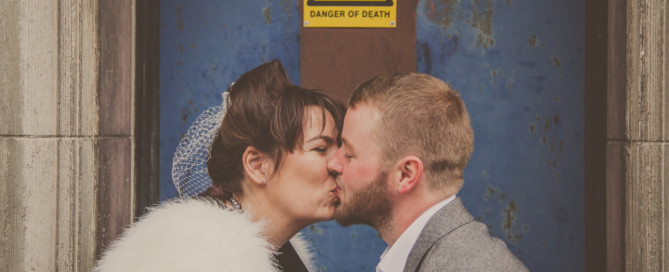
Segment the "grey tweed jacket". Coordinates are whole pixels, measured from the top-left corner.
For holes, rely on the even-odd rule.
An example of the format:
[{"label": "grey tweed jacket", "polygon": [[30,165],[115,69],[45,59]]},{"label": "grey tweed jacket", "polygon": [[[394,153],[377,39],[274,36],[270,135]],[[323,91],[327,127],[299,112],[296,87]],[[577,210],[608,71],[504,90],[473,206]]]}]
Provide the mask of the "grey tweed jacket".
[{"label": "grey tweed jacket", "polygon": [[458,197],[440,210],[430,219],[419,236],[407,259],[404,272],[429,271],[528,271],[524,264],[512,254],[503,241],[490,235],[486,225],[474,220]]}]

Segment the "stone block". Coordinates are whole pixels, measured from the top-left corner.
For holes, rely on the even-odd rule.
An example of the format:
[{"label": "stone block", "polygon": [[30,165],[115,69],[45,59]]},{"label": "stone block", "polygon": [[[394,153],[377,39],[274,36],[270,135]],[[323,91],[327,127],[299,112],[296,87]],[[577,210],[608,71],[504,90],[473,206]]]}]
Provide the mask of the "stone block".
[{"label": "stone block", "polygon": [[664,225],[665,220],[664,215],[666,208],[663,170],[665,167],[663,157],[663,147],[667,144],[647,142],[633,142],[626,145],[626,155],[625,171],[626,178],[625,237],[625,259],[626,271],[663,271]]}]

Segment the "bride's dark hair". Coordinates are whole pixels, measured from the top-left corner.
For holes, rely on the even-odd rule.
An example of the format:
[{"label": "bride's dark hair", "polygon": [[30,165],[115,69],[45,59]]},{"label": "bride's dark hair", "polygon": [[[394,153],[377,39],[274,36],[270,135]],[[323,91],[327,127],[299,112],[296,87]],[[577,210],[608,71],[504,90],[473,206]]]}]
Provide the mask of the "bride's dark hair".
[{"label": "bride's dark hair", "polygon": [[242,156],[248,146],[253,146],[273,159],[276,172],[286,152],[290,153],[302,145],[304,123],[308,116],[306,108],[310,106],[318,106],[322,111],[322,117],[325,121],[326,112],[332,115],[337,129],[341,133],[345,108],[341,103],[326,94],[318,91],[305,89],[291,84],[283,67],[277,59],[257,67],[245,73],[228,89],[229,97],[226,113],[210,148],[210,156],[207,162],[208,172],[213,184],[201,195],[227,200],[234,194],[242,193],[241,181],[244,177],[244,169],[242,163]]}]

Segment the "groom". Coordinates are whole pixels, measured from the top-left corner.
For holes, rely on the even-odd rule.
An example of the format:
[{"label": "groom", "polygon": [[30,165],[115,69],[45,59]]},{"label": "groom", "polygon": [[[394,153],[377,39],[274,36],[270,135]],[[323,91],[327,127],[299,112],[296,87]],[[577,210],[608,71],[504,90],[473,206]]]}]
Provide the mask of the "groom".
[{"label": "groom", "polygon": [[366,224],[375,228],[388,245],[377,267],[376,271],[527,271],[526,267],[509,250],[503,241],[490,236],[486,226],[474,220],[456,195],[463,184],[463,173],[473,149],[473,133],[466,108],[458,93],[441,80],[425,74],[413,73],[378,76],[364,83],[355,90],[350,100],[342,132],[342,146],[328,163],[328,168],[336,178],[340,191],[341,204],[335,214],[335,218],[341,225]]}]

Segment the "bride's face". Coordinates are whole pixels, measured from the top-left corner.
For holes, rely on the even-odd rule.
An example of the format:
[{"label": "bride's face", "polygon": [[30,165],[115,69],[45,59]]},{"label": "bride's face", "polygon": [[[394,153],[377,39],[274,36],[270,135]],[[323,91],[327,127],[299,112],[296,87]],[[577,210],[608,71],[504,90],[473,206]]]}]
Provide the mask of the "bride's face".
[{"label": "bride's face", "polygon": [[309,106],[306,111],[309,116],[303,129],[303,145],[296,147],[292,153],[287,153],[276,174],[268,184],[273,200],[280,212],[292,219],[305,225],[320,221],[332,219],[335,209],[335,204],[338,200],[336,193],[337,186],[334,179],[329,173],[326,166],[327,162],[337,151],[337,139],[338,131],[330,114],[326,111],[324,121],[321,109],[315,106]]}]

